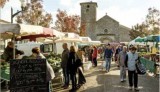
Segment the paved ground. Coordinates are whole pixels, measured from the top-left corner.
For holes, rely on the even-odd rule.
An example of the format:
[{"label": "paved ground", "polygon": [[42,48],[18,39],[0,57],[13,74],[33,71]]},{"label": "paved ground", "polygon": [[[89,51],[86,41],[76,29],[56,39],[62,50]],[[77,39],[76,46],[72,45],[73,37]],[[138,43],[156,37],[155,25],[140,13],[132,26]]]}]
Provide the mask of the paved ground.
[{"label": "paved ground", "polygon": [[[112,67],[110,72],[108,73],[107,73],[101,69],[100,63],[99,62],[99,66],[95,68],[91,68],[91,69],[85,72],[85,75],[87,82],[80,90],[79,88],[78,92],[134,92],[134,90],[128,90],[128,80],[125,82],[121,83],[120,81],[119,74],[119,70],[113,62],[112,63]],[[140,91],[138,92],[159,92],[159,79],[154,77],[151,77],[147,75],[142,75],[144,76],[139,76],[139,85]],[[68,92],[68,90],[63,90],[62,88],[58,87],[58,90],[54,85],[54,91],[57,92]]]},{"label": "paved ground", "polygon": [[[87,82],[87,83],[76,92],[134,92],[134,90],[130,91],[129,89],[128,91],[128,79],[126,82],[122,83],[120,82],[119,75],[119,70],[113,62],[112,63],[111,71],[108,73],[107,73],[101,69],[101,64],[100,61],[98,67],[89,69],[90,70],[86,70],[85,73],[84,72]],[[138,92],[159,92],[159,78],[157,77],[151,77],[147,75],[142,75],[144,76],[139,76],[139,85],[140,91]],[[60,86],[62,85],[59,83],[55,83],[59,80],[54,80],[53,88],[53,92],[68,92],[68,90],[63,90]],[[85,69],[87,66],[87,64],[85,64]],[[7,92],[5,91],[0,91],[3,92]]]},{"label": "paved ground", "polygon": [[[133,92],[128,90],[128,79],[126,82],[122,83],[120,82],[119,73],[120,71],[119,70],[114,63],[112,63],[112,67],[110,72],[109,73],[105,73],[105,71],[102,71],[100,66],[96,68],[92,68],[90,71],[85,74],[87,81],[86,85],[85,83],[85,88],[80,92]],[[154,77],[150,77],[147,75],[142,75],[144,76],[139,76],[139,84],[140,92],[159,92],[159,79]]]}]

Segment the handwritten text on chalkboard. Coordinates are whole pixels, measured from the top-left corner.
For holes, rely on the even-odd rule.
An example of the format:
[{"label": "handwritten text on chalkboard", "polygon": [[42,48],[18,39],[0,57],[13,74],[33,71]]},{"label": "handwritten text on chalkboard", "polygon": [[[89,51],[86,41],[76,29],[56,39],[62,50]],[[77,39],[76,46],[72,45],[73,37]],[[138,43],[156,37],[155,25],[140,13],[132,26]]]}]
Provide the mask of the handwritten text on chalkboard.
[{"label": "handwritten text on chalkboard", "polygon": [[44,59],[20,59],[18,60],[12,60],[10,63],[10,90],[11,88],[10,92],[47,92],[48,88],[46,80],[46,60]]}]

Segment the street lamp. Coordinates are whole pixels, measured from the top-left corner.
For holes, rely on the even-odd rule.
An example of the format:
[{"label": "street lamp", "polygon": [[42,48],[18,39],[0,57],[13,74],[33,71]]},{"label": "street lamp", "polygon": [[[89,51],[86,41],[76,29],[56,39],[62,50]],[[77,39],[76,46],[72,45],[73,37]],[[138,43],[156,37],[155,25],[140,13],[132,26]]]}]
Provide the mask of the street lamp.
[{"label": "street lamp", "polygon": [[13,14],[13,8],[11,6],[11,23],[13,23],[13,18],[21,12],[25,10],[25,4],[26,6],[25,1],[26,0],[20,0],[21,4],[21,11],[17,11],[17,12]]},{"label": "street lamp", "polygon": [[[21,12],[23,12],[25,9],[25,0],[20,0],[21,4],[21,11],[17,11],[17,12],[13,14],[13,8],[11,6],[11,23],[13,23],[13,18]],[[15,45],[13,48],[13,57],[15,60]],[[15,32],[13,35],[13,39],[12,40],[14,44],[15,38]]]}]

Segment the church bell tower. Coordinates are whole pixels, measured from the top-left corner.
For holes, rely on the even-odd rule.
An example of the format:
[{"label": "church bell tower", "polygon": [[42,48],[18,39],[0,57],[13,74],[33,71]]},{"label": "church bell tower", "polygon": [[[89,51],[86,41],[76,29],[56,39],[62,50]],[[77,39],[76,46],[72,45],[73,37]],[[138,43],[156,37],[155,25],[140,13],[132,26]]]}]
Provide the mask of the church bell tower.
[{"label": "church bell tower", "polygon": [[86,2],[80,3],[81,7],[81,25],[85,25],[86,29],[86,36],[89,36],[92,40],[96,40],[96,36],[95,32],[96,24],[97,10],[97,4],[98,3],[94,2],[90,1],[92,2]]}]

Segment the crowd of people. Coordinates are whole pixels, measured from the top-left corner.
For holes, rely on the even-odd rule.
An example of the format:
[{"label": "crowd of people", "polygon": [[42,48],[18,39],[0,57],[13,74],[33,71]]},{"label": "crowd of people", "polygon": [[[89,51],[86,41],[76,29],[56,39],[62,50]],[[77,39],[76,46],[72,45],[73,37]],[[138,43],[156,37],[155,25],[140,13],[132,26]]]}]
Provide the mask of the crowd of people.
[{"label": "crowd of people", "polygon": [[106,47],[105,51],[104,52],[104,56],[106,72],[108,73],[110,71],[111,63],[112,58],[114,57],[115,63],[117,64],[117,68],[118,66],[120,70],[120,80],[121,82],[125,82],[126,80],[126,72],[128,71],[129,88],[131,91],[133,87],[133,83],[134,85],[134,89],[135,91],[139,91],[138,86],[138,74],[136,66],[137,61],[139,58],[137,51],[136,53],[137,48],[136,47],[132,45],[129,47],[120,45],[116,47],[118,48],[115,49],[115,52],[114,50],[110,45],[109,43]]},{"label": "crowd of people", "polygon": [[[84,48],[79,48],[76,50],[77,49],[73,46],[68,47],[67,43],[63,43],[62,47],[63,49],[61,60],[61,67],[63,72],[64,82],[63,86],[61,86],[65,89],[68,89],[69,87],[70,79],[72,84],[72,89],[70,89],[70,92],[74,92],[78,89],[84,84],[86,83],[86,80],[83,74],[85,70],[84,69],[83,62],[87,62],[85,61],[91,62],[93,67],[97,67],[97,58],[99,53],[101,58],[104,60],[105,64],[106,73],[110,72],[111,65],[111,61],[114,60],[120,70],[120,80],[121,82],[125,82],[126,80],[126,73],[128,69],[128,74],[129,86],[131,90],[134,85],[134,89],[137,91],[139,90],[138,87],[138,74],[136,68],[136,64],[137,60],[139,57],[136,51],[137,50],[136,47],[132,46],[129,47],[120,45],[114,50],[110,44],[105,45],[107,46],[99,47],[93,46],[89,46],[83,49]],[[5,50],[3,55],[3,59],[6,61],[13,59],[13,46],[14,46],[13,42],[8,42],[8,44]],[[45,58],[40,51],[41,50],[37,47],[36,47],[32,49],[32,54],[28,57],[31,59],[38,59]],[[54,72],[52,68],[48,62],[47,63],[47,82],[49,83],[55,77]],[[24,52],[17,49],[15,49],[15,58],[17,58],[21,55],[25,53]],[[77,76],[78,74],[78,78]]]},{"label": "crowd of people", "polygon": [[[62,47],[63,47],[62,58],[61,66],[63,70],[64,80],[64,85],[62,86],[64,89],[68,89],[69,85],[69,82],[71,78],[72,84],[72,89],[70,89],[70,92],[74,92],[78,89],[84,84],[86,83],[86,80],[83,74],[84,69],[83,66],[83,52],[79,48],[77,52],[74,46],[69,47],[71,48],[69,50],[68,47],[67,43],[64,43]],[[78,80],[76,76],[76,75],[78,75]]]},{"label": "crowd of people", "polygon": [[105,65],[102,64],[105,69],[107,74],[110,70],[111,66],[111,61],[115,61],[115,62],[117,66],[120,70],[120,80],[121,82],[125,82],[126,80],[126,74],[127,74],[126,72],[128,71],[129,88],[131,91],[134,85],[134,91],[139,91],[138,86],[138,75],[136,67],[137,60],[139,59],[138,53],[136,52],[137,48],[136,47],[132,45],[128,47],[123,45],[119,45],[115,48],[109,44],[107,44],[107,45],[99,47],[94,46],[90,46],[88,50],[86,50],[86,52],[88,56],[88,61],[91,61],[94,68],[95,67],[97,66],[97,58],[98,54],[100,54],[100,58],[105,61],[103,62]]}]

